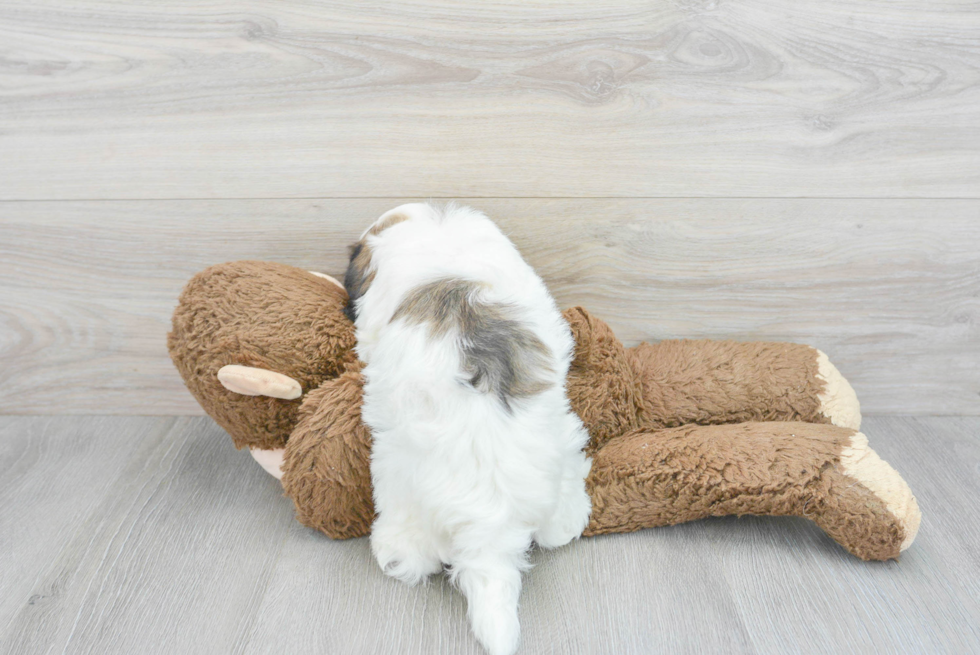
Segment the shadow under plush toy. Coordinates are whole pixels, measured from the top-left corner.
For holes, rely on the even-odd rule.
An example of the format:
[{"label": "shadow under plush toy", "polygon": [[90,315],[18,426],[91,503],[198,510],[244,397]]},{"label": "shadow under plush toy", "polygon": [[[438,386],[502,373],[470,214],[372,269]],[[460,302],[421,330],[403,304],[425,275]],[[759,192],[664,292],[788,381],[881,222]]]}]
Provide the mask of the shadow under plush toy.
[{"label": "shadow under plush toy", "polygon": [[[568,398],[591,436],[586,450],[594,462],[586,483],[594,508],[583,536],[632,531],[721,515],[787,515],[808,517],[851,553],[867,561],[896,558],[914,539],[921,518],[914,496],[899,474],[876,455],[861,432],[859,404],[851,386],[819,350],[798,344],[675,340],[624,348],[606,324],[578,306],[564,312],[577,344],[567,382]],[[371,434],[361,419],[362,378],[355,350],[354,326],[343,312],[348,299],[341,285],[330,277],[274,263],[244,261],[213,266],[195,276],[181,294],[168,342],[171,357],[193,395],[240,447],[248,447],[259,462],[280,479],[302,523],[337,539],[367,536],[374,518],[370,472]]]}]

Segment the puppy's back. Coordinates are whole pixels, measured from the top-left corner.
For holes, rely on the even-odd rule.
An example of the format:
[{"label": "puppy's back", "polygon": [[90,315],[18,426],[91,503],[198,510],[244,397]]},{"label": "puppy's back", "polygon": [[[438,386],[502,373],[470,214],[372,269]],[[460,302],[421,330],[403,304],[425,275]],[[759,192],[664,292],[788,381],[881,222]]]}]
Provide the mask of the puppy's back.
[{"label": "puppy's back", "polygon": [[424,204],[404,205],[383,215],[356,244],[346,280],[351,298],[349,306],[358,330],[358,353],[363,361],[370,363],[381,334],[392,325],[425,326],[434,339],[449,336],[457,340],[462,366],[477,389],[504,400],[537,394],[555,381],[562,381],[568,369],[560,363],[569,357],[572,346],[570,333],[545,286],[506,236],[484,215],[471,209],[450,206],[444,212]]}]

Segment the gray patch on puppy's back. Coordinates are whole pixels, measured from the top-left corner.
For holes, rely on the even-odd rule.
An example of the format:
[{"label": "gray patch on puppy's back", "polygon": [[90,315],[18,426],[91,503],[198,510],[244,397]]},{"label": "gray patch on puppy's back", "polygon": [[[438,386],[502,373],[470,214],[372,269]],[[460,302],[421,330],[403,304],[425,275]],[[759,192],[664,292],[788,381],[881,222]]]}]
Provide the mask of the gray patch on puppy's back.
[{"label": "gray patch on puppy's back", "polygon": [[460,349],[465,373],[470,376],[469,383],[479,391],[496,395],[509,410],[511,400],[532,396],[547,390],[553,384],[544,379],[542,373],[554,373],[552,354],[533,332],[512,317],[513,308],[505,304],[483,302],[475,296],[482,285],[471,281],[447,278],[418,287],[405,298],[393,315],[392,320],[403,319],[412,324],[428,326],[433,336],[444,336],[453,329],[458,330]]}]

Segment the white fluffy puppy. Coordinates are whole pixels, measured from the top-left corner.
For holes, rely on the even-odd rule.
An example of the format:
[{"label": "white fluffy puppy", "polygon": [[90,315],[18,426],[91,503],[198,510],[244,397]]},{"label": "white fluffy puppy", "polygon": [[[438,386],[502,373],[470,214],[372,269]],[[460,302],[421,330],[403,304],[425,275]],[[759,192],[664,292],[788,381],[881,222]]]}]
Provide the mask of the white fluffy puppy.
[{"label": "white fluffy puppy", "polygon": [[447,566],[468,601],[468,613],[475,636],[494,655],[513,654],[519,642],[518,600],[530,542],[550,548],[565,544],[582,533],[592,508],[583,483],[591,463],[582,451],[588,436],[579,418],[571,411],[564,386],[574,347],[570,330],[544,285],[513,245],[487,217],[473,209],[450,206],[443,210],[425,204],[407,204],[385,213],[352,248],[345,284],[351,299],[348,311],[355,322],[359,356],[366,365],[362,416],[373,433],[371,471],[377,517],[371,535],[372,550],[385,573],[412,584]]}]

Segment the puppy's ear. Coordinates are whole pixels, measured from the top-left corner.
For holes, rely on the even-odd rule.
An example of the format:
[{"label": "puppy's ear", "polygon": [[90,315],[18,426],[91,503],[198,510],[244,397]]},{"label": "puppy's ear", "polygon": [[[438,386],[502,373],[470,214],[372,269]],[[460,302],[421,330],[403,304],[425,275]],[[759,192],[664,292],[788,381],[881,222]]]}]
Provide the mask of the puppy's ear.
[{"label": "puppy's ear", "polygon": [[375,271],[371,270],[372,258],[371,249],[365,238],[350,247],[350,261],[345,275],[344,282],[349,298],[344,311],[348,318],[353,322],[356,318],[356,301],[367,292],[375,276]]},{"label": "puppy's ear", "polygon": [[397,211],[385,215],[369,228],[360,241],[349,247],[350,257],[343,285],[347,291],[349,299],[344,312],[352,322],[356,320],[356,301],[366,293],[374,279],[376,273],[372,268],[372,250],[368,241],[368,237],[376,237],[389,228],[410,219],[409,215]]},{"label": "puppy's ear", "polygon": [[368,230],[368,234],[376,236],[385,230],[399,223],[409,220],[409,216],[403,213],[398,212],[385,215],[382,219],[380,219]]}]

